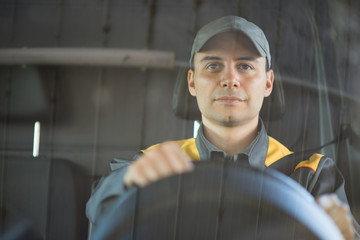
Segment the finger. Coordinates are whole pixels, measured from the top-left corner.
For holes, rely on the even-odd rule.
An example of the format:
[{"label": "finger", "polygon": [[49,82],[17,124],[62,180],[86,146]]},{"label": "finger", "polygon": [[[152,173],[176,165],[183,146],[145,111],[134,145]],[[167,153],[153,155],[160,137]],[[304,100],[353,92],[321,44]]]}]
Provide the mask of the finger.
[{"label": "finger", "polygon": [[155,168],[152,163],[154,161],[150,158],[145,160],[140,164],[139,165],[139,170],[144,178],[145,178],[147,182],[150,182],[155,181],[159,178],[159,174],[156,168]]},{"label": "finger", "polygon": [[160,148],[153,149],[149,151],[143,155],[130,166],[128,170],[128,173],[124,179],[126,182],[126,186],[128,187],[132,185],[138,185],[142,187],[152,182],[175,173],[170,164],[167,158],[165,153],[172,150],[171,149],[159,147]]},{"label": "finger", "polygon": [[159,151],[154,149],[155,150],[148,151],[150,152],[145,155],[144,155],[137,160],[132,167],[133,175],[131,175],[135,178],[133,179],[134,183],[140,186],[144,186],[152,182],[157,180],[163,176],[166,170],[164,168],[163,170],[159,169],[159,161],[161,161],[161,156],[159,153]]},{"label": "finger", "polygon": [[317,203],[327,212],[330,212],[335,206],[340,204],[340,202],[338,198],[335,194],[325,194],[323,195],[322,195],[316,199]]},{"label": "finger", "polygon": [[327,213],[333,220],[345,238],[346,239],[352,239],[354,235],[354,232],[352,224],[352,219],[350,215],[350,210],[348,206],[340,201],[336,195],[337,194],[327,194],[315,199],[318,203]]},{"label": "finger", "polygon": [[337,206],[336,206],[328,213],[331,218],[332,218],[346,239],[350,239],[354,236],[354,232],[352,224],[352,219],[350,216],[350,211],[346,204],[342,204]]},{"label": "finger", "polygon": [[182,151],[180,147],[176,143],[168,142],[163,144],[155,151],[150,152],[152,160],[152,164],[156,170],[160,177],[166,177],[172,175],[176,173],[181,173],[190,170],[189,164],[190,160]]},{"label": "finger", "polygon": [[140,163],[143,170],[142,172],[149,181],[156,181],[161,175],[161,170],[158,169],[158,163],[161,159],[160,160],[161,156],[159,153],[158,149],[153,149],[143,155],[143,158],[138,162]]},{"label": "finger", "polygon": [[167,143],[165,144],[164,145],[164,150],[168,150],[163,152],[165,156],[164,157],[169,160],[168,161],[172,169],[173,173],[181,173],[190,171],[194,168],[193,164],[190,159],[182,150],[177,144],[173,143]]},{"label": "finger", "polygon": [[149,157],[148,168],[150,168],[156,172],[156,180],[170,175],[174,172],[168,158],[167,157],[166,152],[171,150],[161,147],[158,148],[151,151],[149,151],[148,156]]},{"label": "finger", "polygon": [[192,170],[193,169],[193,165],[190,160],[177,144],[172,142],[168,142],[163,144],[157,148],[150,150],[143,155],[130,166],[127,173],[124,178],[125,183],[127,187],[134,185],[144,186],[152,182],[157,180],[171,175],[176,173],[180,173]]},{"label": "finger", "polygon": [[124,183],[127,188],[134,186],[132,185],[144,186],[146,185],[148,181],[142,172],[141,165],[133,164],[135,165],[130,165],[124,177]]}]

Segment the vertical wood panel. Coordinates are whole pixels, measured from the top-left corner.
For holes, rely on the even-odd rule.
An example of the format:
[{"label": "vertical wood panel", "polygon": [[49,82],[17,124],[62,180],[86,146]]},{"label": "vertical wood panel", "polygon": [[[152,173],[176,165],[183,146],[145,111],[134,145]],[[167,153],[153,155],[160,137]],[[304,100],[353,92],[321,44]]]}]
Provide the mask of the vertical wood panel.
[{"label": "vertical wood panel", "polygon": [[236,4],[232,3],[228,4],[222,1],[202,1],[202,2],[199,9],[198,16],[198,26],[199,28],[211,21],[223,16],[228,15],[237,15],[237,11]]},{"label": "vertical wood panel", "polygon": [[[135,153],[139,150],[141,142],[144,97],[145,89],[146,73],[135,68],[125,69],[104,68],[99,91],[99,101],[97,129],[97,145],[94,153],[95,157],[92,172],[98,175],[102,175],[110,171],[109,164],[111,159],[115,157],[123,159],[131,159]],[[146,47],[146,38],[149,14],[147,6],[141,1],[124,2],[108,1],[106,20],[102,29],[105,36],[103,43],[104,47],[134,48],[141,49]]]},{"label": "vertical wood panel", "polygon": [[16,5],[14,0],[15,9],[13,11],[13,25],[11,31],[12,38],[10,43],[9,43],[11,47],[23,47],[56,46],[56,30],[58,20],[59,12],[57,1],[54,0],[50,1],[40,1],[35,4],[30,3],[27,1],[18,1]]},{"label": "vertical wood panel", "polygon": [[0,3],[0,47],[7,47],[11,46],[11,42],[13,33],[13,18],[15,6],[12,2],[8,1],[5,1]]},{"label": "vertical wood panel", "polygon": [[[176,118],[172,110],[172,101],[173,89],[176,78],[177,70],[172,71],[148,70],[146,93],[145,98],[145,112],[143,125],[144,129],[142,142],[143,148],[161,142],[169,140],[175,140],[189,137],[189,129],[192,129],[192,124],[180,119]],[[180,4],[176,2],[160,1],[156,1],[156,9],[153,10],[153,26],[151,34],[150,45],[152,49],[170,50],[176,52],[176,59],[186,63],[190,54],[193,35],[191,31],[193,27],[193,6],[187,2]],[[180,15],[176,14],[179,12],[183,13]]]},{"label": "vertical wood panel", "polygon": [[8,117],[7,113],[8,111],[9,99],[8,95],[9,87],[10,69],[3,66],[0,70],[0,111],[2,114],[0,120],[0,232],[5,228],[5,204],[6,200],[5,196],[6,186],[6,180],[7,162],[5,158],[6,154],[5,150],[7,147],[7,137]]},{"label": "vertical wood panel", "polygon": [[56,90],[56,118],[53,137],[53,156],[56,158],[62,158],[69,159],[91,171],[91,162],[93,157],[94,145],[93,147],[95,123],[96,93],[97,82],[99,75],[99,68],[87,68],[65,67],[59,69],[59,79]]},{"label": "vertical wood panel", "polygon": [[[5,140],[8,144],[10,150],[5,150],[7,165],[5,174],[6,176],[4,191],[0,192],[6,200],[3,206],[8,211],[16,217],[12,218],[16,222],[11,222],[11,218],[7,219],[6,224],[15,224],[26,218],[34,224],[34,230],[42,236],[46,236],[47,224],[47,216],[49,176],[49,165],[47,164],[39,168],[36,167],[36,160],[30,165],[35,169],[29,169],[22,165],[16,166],[16,162],[13,162],[13,156],[29,157],[32,153],[34,119],[40,118],[43,123],[47,121],[46,109],[47,101],[41,79],[36,68],[32,67],[19,68],[13,66],[11,74],[10,100],[9,115],[10,124],[7,128],[8,133]],[[58,17],[58,6],[56,1],[39,1],[35,4],[24,1],[13,1],[7,8],[9,12],[7,22],[12,25],[2,30],[7,32],[2,32],[6,37],[3,46],[10,47],[20,47],[55,46],[57,41],[56,37],[56,33]],[[27,173],[32,173],[31,171],[38,172],[39,179],[33,179],[29,180]],[[32,157],[27,159],[32,162]],[[16,149],[14,152],[10,149]]]},{"label": "vertical wood panel", "polygon": [[103,42],[103,25],[106,19],[104,15],[105,11],[105,6],[106,2],[92,1],[74,0],[64,0],[63,8],[62,13],[62,19],[60,29],[61,35],[60,33],[59,40],[60,46],[67,46],[96,47],[101,47]]},{"label": "vertical wood panel", "polygon": [[311,33],[308,14],[312,12],[311,6],[294,1],[281,1],[281,25],[279,27],[277,39],[275,44],[278,48],[270,50],[276,53],[273,63],[279,69],[279,73],[284,80],[286,107],[286,113],[280,121],[270,122],[268,126],[268,132],[274,137],[289,147],[295,146],[297,151],[302,150],[303,147],[311,146],[316,138],[309,139],[309,145],[303,146],[304,139],[310,137],[307,133],[309,128],[308,124],[309,117],[316,117],[310,114],[309,109],[311,102],[311,108],[315,111],[316,101],[316,97],[314,102],[314,95],[309,95],[309,91],[286,83],[294,80],[302,82],[314,82],[314,75],[313,46],[311,40]]},{"label": "vertical wood panel", "polygon": [[131,1],[127,1],[121,2],[115,1],[111,1],[109,7],[110,14],[109,25],[107,29],[109,37],[108,46],[113,47],[136,49],[141,49],[146,48],[146,38],[148,19],[149,15],[147,5],[141,0],[135,0]]},{"label": "vertical wood panel", "polygon": [[0,149],[3,151],[5,147],[6,143],[7,129],[8,119],[9,103],[10,73],[10,68],[8,67],[1,67],[0,70],[0,111],[1,115],[0,120]]},{"label": "vertical wood panel", "polygon": [[126,69],[106,68],[104,71],[100,100],[100,110],[98,148],[98,156],[94,171],[98,174],[103,174],[109,171],[109,163],[112,158],[116,157],[124,159],[131,159],[135,153],[140,150],[141,137],[143,113],[142,111],[144,102],[144,81],[146,81],[145,72],[137,68],[131,69]]},{"label": "vertical wood panel", "polygon": [[[157,1],[153,32],[152,47],[154,49],[158,49],[168,51],[173,51],[177,60],[181,61],[187,64],[190,55],[194,34],[193,30],[194,26],[194,20],[195,18],[192,4],[182,2],[182,3],[163,1]],[[181,14],[177,13],[181,12]]]}]

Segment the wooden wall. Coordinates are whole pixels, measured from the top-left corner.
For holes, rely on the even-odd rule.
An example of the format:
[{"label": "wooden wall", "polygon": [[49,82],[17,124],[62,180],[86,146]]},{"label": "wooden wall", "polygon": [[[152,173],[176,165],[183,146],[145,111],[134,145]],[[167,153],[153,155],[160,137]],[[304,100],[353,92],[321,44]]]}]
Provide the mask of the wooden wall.
[{"label": "wooden wall", "polygon": [[[224,15],[240,15],[254,22],[263,28],[270,42],[274,66],[285,80],[293,85],[305,82],[315,87],[320,76],[326,79],[327,87],[335,91],[353,91],[355,69],[348,58],[357,36],[353,26],[359,24],[353,10],[357,8],[356,1],[348,1],[347,5],[334,0],[300,1],[193,1],[138,0],[130,1],[80,1],[41,0],[35,1],[2,1],[0,9],[0,48],[45,47],[85,47],[147,49],[174,51],[178,66],[187,63],[192,42],[196,29],[211,20]],[[130,158],[138,150],[163,140],[192,137],[192,123],[178,119],[171,113],[171,98],[177,71],[129,68],[53,66],[0,66],[1,112],[0,144],[2,152],[29,155],[32,149],[33,124],[37,119],[42,122],[40,156],[63,157],[73,160],[95,173],[103,174],[109,169],[105,166],[111,157]],[[308,120],[301,118],[270,124],[269,129],[276,137],[287,142],[289,147],[297,144],[295,138],[278,131],[286,121],[291,125],[296,121],[303,123]],[[322,48],[317,50],[316,36]],[[295,131],[304,132],[303,127],[296,127]],[[317,64],[317,53],[322,63]]]}]

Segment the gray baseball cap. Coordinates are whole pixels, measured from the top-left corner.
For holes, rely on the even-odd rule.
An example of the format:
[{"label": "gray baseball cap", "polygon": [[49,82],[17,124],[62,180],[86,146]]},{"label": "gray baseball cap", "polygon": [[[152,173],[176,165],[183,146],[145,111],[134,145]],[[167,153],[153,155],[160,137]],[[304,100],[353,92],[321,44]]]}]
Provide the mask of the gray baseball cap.
[{"label": "gray baseball cap", "polygon": [[205,25],[198,31],[193,43],[190,60],[190,66],[193,66],[193,61],[195,53],[199,52],[202,47],[204,46],[207,41],[216,35],[224,32],[233,31],[239,31],[249,38],[256,48],[261,56],[267,58],[268,68],[272,67],[271,66],[271,59],[270,50],[268,42],[264,33],[258,26],[251,22],[250,22],[243,18],[236,16],[224,16]]}]

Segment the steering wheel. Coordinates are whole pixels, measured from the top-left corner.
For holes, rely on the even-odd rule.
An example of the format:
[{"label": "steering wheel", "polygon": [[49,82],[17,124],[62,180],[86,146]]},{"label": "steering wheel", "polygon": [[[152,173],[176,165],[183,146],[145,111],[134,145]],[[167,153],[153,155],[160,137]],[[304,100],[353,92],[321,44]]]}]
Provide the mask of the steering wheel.
[{"label": "steering wheel", "polygon": [[257,169],[244,165],[221,161],[202,161],[195,163],[195,171],[188,173],[169,177],[153,183],[143,188],[134,187],[128,190],[125,195],[119,198],[114,208],[100,220],[90,239],[287,239],[342,239],[340,232],[333,222],[321,208],[317,206],[313,197],[300,185],[288,177],[272,169]]}]

